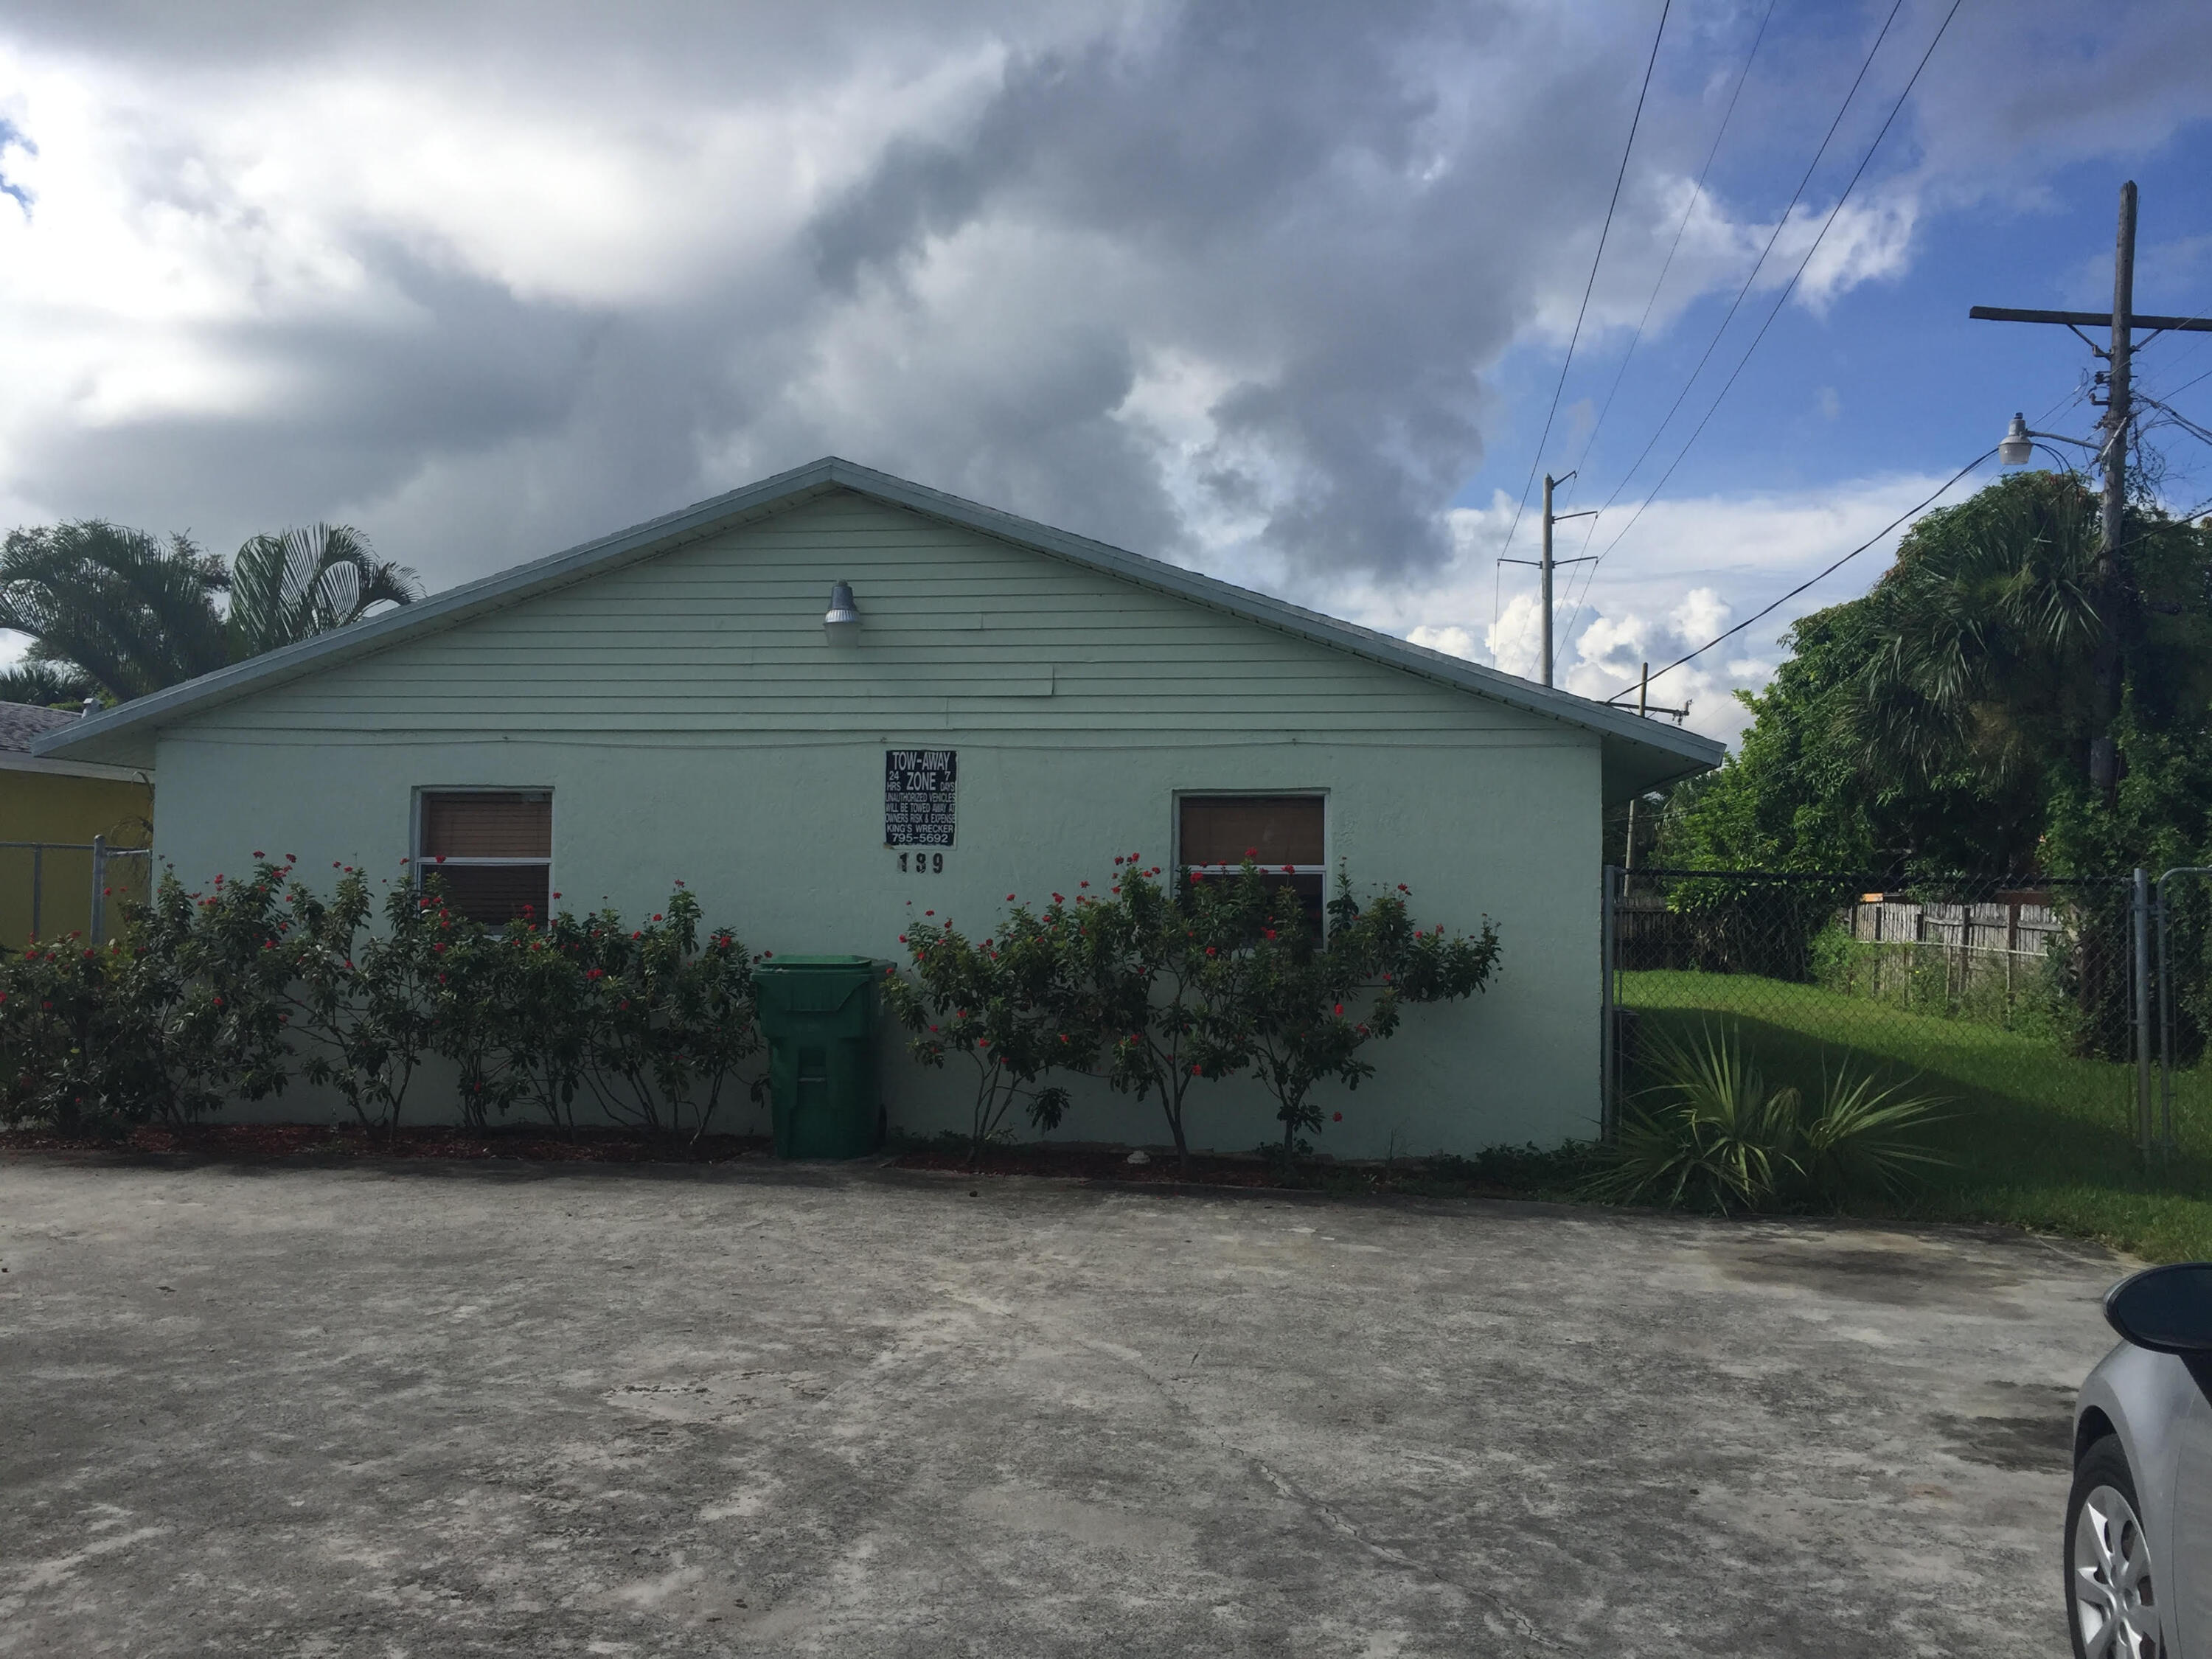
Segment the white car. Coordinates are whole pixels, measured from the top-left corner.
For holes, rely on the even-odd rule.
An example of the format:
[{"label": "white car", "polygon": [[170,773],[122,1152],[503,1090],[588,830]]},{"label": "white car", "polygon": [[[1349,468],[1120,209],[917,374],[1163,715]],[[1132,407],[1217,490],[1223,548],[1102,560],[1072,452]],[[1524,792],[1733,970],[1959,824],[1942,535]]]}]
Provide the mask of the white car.
[{"label": "white car", "polygon": [[2092,1372],[2081,1389],[2075,1413],[2075,1473],[2065,1522],[2066,1610],[2079,1659],[2212,1659],[2212,1262],[2150,1268],[2120,1283],[2106,1297],[2105,1316],[2124,1340]]}]

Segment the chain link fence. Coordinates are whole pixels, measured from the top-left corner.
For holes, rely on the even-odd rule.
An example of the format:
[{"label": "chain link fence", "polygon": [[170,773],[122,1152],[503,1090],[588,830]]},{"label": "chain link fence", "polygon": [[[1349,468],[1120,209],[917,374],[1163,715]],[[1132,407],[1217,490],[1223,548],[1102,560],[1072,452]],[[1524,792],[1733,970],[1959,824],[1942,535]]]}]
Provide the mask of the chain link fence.
[{"label": "chain link fence", "polygon": [[[1654,870],[1607,871],[1604,945],[1610,995],[1606,1061],[1608,1109],[1652,1082],[1656,1055],[1705,1031],[1731,1031],[1770,1079],[1797,1085],[1810,1097],[1847,1065],[1938,1095],[1983,1125],[2002,1121],[2021,1134],[2086,1133],[2171,1146],[2175,1113],[2191,1110],[2212,996],[2186,995],[2165,1042],[2181,1062],[2157,1079],[2152,887],[2134,875],[2061,881],[1961,877],[1897,885],[1851,874]],[[2196,892],[2198,913],[2171,940],[2177,958],[2212,966],[2212,884]]]},{"label": "chain link fence", "polygon": [[145,902],[150,895],[151,855],[147,848],[112,848],[99,837],[89,842],[0,842],[0,956],[20,951],[33,939],[54,940],[76,933],[95,944],[106,939],[121,925],[127,904]]}]

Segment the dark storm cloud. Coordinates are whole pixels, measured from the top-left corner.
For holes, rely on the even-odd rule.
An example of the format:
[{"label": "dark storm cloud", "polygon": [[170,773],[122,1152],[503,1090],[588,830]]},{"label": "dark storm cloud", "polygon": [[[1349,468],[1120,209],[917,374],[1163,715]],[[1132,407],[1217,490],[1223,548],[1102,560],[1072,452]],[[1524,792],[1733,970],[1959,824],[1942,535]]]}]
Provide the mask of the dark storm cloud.
[{"label": "dark storm cloud", "polygon": [[[817,269],[830,289],[848,292],[870,273],[899,283],[908,264],[975,223],[1002,220],[1101,235],[1139,254],[1162,280],[1124,322],[1146,346],[1218,354],[1254,366],[1209,406],[1219,436],[1196,471],[1225,511],[1269,502],[1262,538],[1269,550],[1305,568],[1415,571],[1445,556],[1437,509],[1480,460],[1480,374],[1523,321],[1547,262],[1531,263],[1529,246],[1571,229],[1587,204],[1547,187],[1559,174],[1596,176],[1605,120],[1561,133],[1557,122],[1519,119],[1553,96],[1609,116],[1620,100],[1620,64],[1589,64],[1511,87],[1484,76],[1483,52],[1513,43],[1504,9],[1413,4],[1285,13],[1280,7],[1228,3],[1180,12],[1144,44],[1109,41],[1018,59],[981,116],[956,141],[899,143],[812,228]],[[1443,63],[1466,67],[1502,106],[1469,112],[1446,108]]]},{"label": "dark storm cloud", "polygon": [[568,420],[616,320],[570,307],[523,304],[495,283],[428,267],[390,247],[368,248],[370,269],[408,304],[405,312],[380,330],[322,321],[279,321],[211,327],[205,341],[216,352],[280,388],[249,413],[191,410],[118,422],[88,442],[83,433],[57,426],[20,442],[13,463],[58,500],[102,503],[101,513],[135,522],[182,530],[179,510],[204,525],[234,526],[227,503],[250,486],[252,510],[264,526],[329,515],[333,502],[393,491],[433,459],[466,457],[520,439],[556,434]]},{"label": "dark storm cloud", "polygon": [[[1481,459],[1480,375],[1588,232],[1589,185],[1617,139],[1638,47],[1632,39],[1537,76],[1508,65],[1552,33],[1502,4],[1289,8],[1245,3],[1133,12],[1109,26],[1019,25],[979,6],[941,14],[938,50],[998,46],[1005,62],[980,99],[864,156],[788,247],[755,250],[744,280],[594,306],[557,306],[355,230],[353,252],[420,318],[410,331],[261,323],[211,331],[202,342],[232,360],[278,366],[276,406],[48,430],[9,459],[17,492],[61,509],[207,521],[251,501],[253,521],[343,508],[429,567],[476,568],[739,482],[732,468],[768,469],[834,450],[1158,553],[1200,555],[1193,513],[1259,514],[1258,542],[1296,568],[1419,570],[1443,556],[1437,511]],[[32,9],[9,27],[77,50],[241,75],[218,53],[252,40],[264,64],[385,53],[506,37],[492,73],[512,78],[534,50],[547,76],[576,72],[580,49],[548,13],[518,46],[514,9],[161,8]],[[618,51],[689,84],[718,55],[757,86],[763,63],[852,62],[872,21],[911,44],[910,14],[846,9],[798,26],[785,8],[749,12],[752,33],[703,7],[644,13]],[[1198,365],[1216,385],[1200,451],[1187,456],[1124,415],[1133,389],[1166,357]],[[149,143],[142,200],[184,199],[211,163]],[[860,331],[882,334],[885,348],[826,390],[825,369]],[[986,274],[947,283],[947,249],[971,243]],[[441,523],[476,519],[494,539],[442,549]],[[1585,112],[1572,123],[1540,118],[1546,100]],[[471,473],[504,510],[471,504]],[[987,270],[1028,251],[1019,279]]]},{"label": "dark storm cloud", "polygon": [[[258,388],[196,400],[167,386],[121,416],[64,374],[1,392],[20,411],[0,449],[0,489],[52,516],[105,513],[159,528],[197,526],[214,543],[286,520],[343,516],[439,582],[483,573],[831,451],[1152,553],[1275,564],[1298,586],[1360,574],[1401,583],[1435,569],[1448,555],[1439,520],[1497,424],[1485,378],[1540,317],[1563,331],[1588,270],[1657,7],[1547,8],[1527,0],[1361,4],[363,3],[301,8],[274,0],[15,1],[0,42],[52,74],[81,74],[119,135],[116,210],[131,229],[180,226],[184,288],[230,286],[235,302],[118,314]],[[1598,295],[1633,318],[1674,213],[1660,187],[1693,170],[1752,17],[1732,0],[1681,0]],[[1748,172],[1814,137],[1872,29],[1862,8],[1778,43],[1747,107]],[[356,170],[277,184],[301,99],[344,98],[362,89],[391,145]],[[1938,88],[1948,127],[1970,126],[2011,24],[1961,22],[1960,70]],[[528,214],[467,194],[477,170],[527,164],[550,181]],[[789,189],[701,183],[720,123],[752,147],[731,163]],[[35,106],[0,103],[55,160]],[[408,149],[426,122],[451,143],[429,162]],[[44,298],[56,327],[88,327],[67,296]],[[618,161],[619,186],[594,187],[595,145]]]}]

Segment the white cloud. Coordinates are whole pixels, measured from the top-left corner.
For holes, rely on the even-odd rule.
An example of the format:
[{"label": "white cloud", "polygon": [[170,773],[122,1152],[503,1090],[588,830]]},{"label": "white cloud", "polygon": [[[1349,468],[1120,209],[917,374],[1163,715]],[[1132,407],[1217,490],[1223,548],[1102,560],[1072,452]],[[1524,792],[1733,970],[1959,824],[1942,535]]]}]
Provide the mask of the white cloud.
[{"label": "white cloud", "polygon": [[[1632,694],[1643,664],[1656,672],[1711,641],[1877,532],[1931,492],[1942,479],[1907,475],[1796,492],[1653,502],[1603,567],[1590,601],[1563,579],[1558,594],[1559,684],[1601,701]],[[1513,505],[1501,498],[1490,507],[1453,514],[1456,553],[1449,565],[1419,586],[1401,588],[1353,579],[1328,589],[1328,608],[1389,632],[1530,678],[1540,661],[1541,621],[1532,573],[1511,568],[1494,623],[1489,619],[1498,579],[1493,562]],[[1653,705],[1677,708],[1688,701],[1692,728],[1732,742],[1748,718],[1732,694],[1765,686],[1780,658],[1778,642],[1796,618],[1863,592],[1887,566],[1902,529],[1879,541],[1838,573],[1689,664],[1653,680]],[[1968,478],[1945,501],[1957,501],[1983,480]],[[1613,510],[1622,522],[1636,510],[1631,502]]]},{"label": "white cloud", "polygon": [[[1526,571],[1496,572],[1514,502],[1446,513],[1507,414],[1488,376],[1514,346],[1565,340],[1580,303],[1649,38],[1648,6],[1485,0],[1451,8],[1275,7],[1264,21],[1176,0],[942,0],[926,9],[868,0],[805,7],[394,0],[304,8],[279,32],[256,9],[205,0],[149,7],[18,0],[0,28],[0,114],[37,143],[7,149],[5,176],[35,199],[0,211],[0,522],[99,514],[230,546],[250,531],[312,518],[349,519],[437,584],[478,574],[830,450],[1510,665],[1534,668],[1538,645]],[[2133,154],[2212,112],[2212,9],[2173,0],[2128,8],[2093,39],[2069,0],[1967,10],[1808,270],[1797,302],[1814,308],[1908,270],[1929,217],[2083,155]],[[1875,22],[1784,9],[1712,181],[1693,185],[1751,24],[1712,12],[1669,36],[1594,293],[1584,338],[1620,344],[1674,246],[1650,329],[1745,281]],[[1607,692],[1619,670],[1687,649],[1692,588],[1744,616],[1918,483],[1881,479],[1795,495],[1655,504],[1579,611],[1580,576],[1562,581],[1563,678]],[[1759,282],[1784,282],[1937,20],[1911,7]],[[1725,687],[1759,678],[1778,617],[1688,693],[1720,730]],[[1555,429],[1571,454],[1595,414],[1571,399]]]}]

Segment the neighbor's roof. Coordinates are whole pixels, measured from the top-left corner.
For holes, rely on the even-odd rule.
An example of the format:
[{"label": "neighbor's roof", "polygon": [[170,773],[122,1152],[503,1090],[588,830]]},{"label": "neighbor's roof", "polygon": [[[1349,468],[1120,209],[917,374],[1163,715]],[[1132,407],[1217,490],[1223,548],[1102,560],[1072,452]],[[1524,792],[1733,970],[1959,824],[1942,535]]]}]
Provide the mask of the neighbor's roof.
[{"label": "neighbor's roof", "polygon": [[34,738],[58,727],[78,723],[82,717],[80,711],[55,709],[36,705],[0,702],[0,750],[28,752]]},{"label": "neighbor's roof", "polygon": [[55,709],[36,705],[0,702],[0,771],[18,774],[31,773],[144,781],[144,769],[104,765],[75,759],[55,759],[33,756],[33,744],[39,738],[82,724],[82,711]]},{"label": "neighbor's roof", "polygon": [[831,456],[655,520],[144,696],[35,738],[33,754],[147,765],[159,729],[227,702],[464,623],[542,593],[630,565],[840,489],[901,507],[1596,733],[1604,739],[1607,796],[1616,797],[1717,766],[1725,750],[1712,739],[1285,603],[1186,569],[1055,529]]}]

